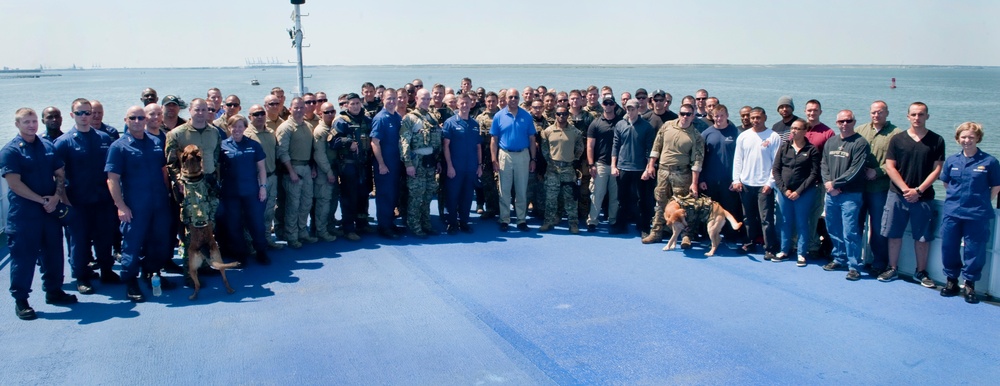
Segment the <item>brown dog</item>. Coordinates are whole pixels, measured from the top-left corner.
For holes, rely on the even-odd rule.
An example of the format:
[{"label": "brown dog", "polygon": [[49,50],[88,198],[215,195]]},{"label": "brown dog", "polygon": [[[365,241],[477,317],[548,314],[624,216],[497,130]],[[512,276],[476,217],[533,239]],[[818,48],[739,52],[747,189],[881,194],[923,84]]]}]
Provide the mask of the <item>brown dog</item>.
[{"label": "brown dog", "polygon": [[[737,221],[732,214],[727,211],[719,204],[704,196],[703,199],[699,201],[700,205],[710,206],[711,210],[705,219],[711,242],[711,248],[704,256],[713,256],[717,248],[721,241],[720,233],[727,219],[734,230],[738,230],[743,224]],[[667,225],[671,227],[673,234],[663,250],[668,251],[676,248],[676,241],[680,234],[688,225],[686,220],[687,212],[676,199],[672,199],[667,205],[664,211],[665,220]],[[696,209],[694,212],[699,213]]]},{"label": "brown dog", "polygon": [[209,262],[211,267],[220,271],[225,287],[230,294],[235,292],[229,283],[225,273],[225,269],[236,268],[240,266],[240,262],[224,263],[213,232],[217,200],[210,197],[208,191],[208,186],[204,178],[202,153],[199,147],[195,145],[187,145],[180,156],[181,170],[180,182],[183,188],[183,199],[181,205],[181,217],[189,236],[187,251],[190,275],[194,285],[194,292],[189,297],[190,301],[196,299],[201,286],[198,276],[198,270],[206,258],[201,249],[208,247],[210,254]]}]

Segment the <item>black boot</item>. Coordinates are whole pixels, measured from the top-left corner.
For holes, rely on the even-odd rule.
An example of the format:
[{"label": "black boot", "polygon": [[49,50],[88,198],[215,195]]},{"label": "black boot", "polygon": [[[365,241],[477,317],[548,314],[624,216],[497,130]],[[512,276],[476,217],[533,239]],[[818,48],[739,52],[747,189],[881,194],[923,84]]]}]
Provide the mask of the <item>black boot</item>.
[{"label": "black boot", "polygon": [[18,318],[22,320],[33,320],[37,318],[36,312],[32,309],[28,303],[27,299],[19,299],[15,301],[15,311]]},{"label": "black boot", "polygon": [[967,303],[974,304],[979,302],[978,296],[976,294],[973,282],[966,280],[964,287],[964,298]]},{"label": "black boot", "polygon": [[76,296],[68,294],[59,288],[55,290],[47,291],[46,294],[46,303],[54,305],[67,305],[76,304],[78,301]]},{"label": "black boot", "polygon": [[131,279],[126,282],[126,295],[127,299],[135,303],[145,302],[145,297],[139,287],[138,280],[136,279]]},{"label": "black boot", "polygon": [[271,260],[267,254],[266,250],[264,249],[258,249],[256,255],[256,260],[259,264],[264,265],[269,265],[271,264]]},{"label": "black boot", "polygon": [[77,289],[80,294],[92,294],[95,292],[90,279],[89,280],[89,275],[84,274],[82,278],[77,278]]},{"label": "black boot", "polygon": [[945,286],[940,290],[940,295],[946,297],[950,297],[958,295],[962,291],[959,287],[957,278],[948,277]]},{"label": "black boot", "polygon": [[122,283],[120,276],[116,273],[110,268],[102,269],[101,268],[100,281],[105,284],[118,284]]}]

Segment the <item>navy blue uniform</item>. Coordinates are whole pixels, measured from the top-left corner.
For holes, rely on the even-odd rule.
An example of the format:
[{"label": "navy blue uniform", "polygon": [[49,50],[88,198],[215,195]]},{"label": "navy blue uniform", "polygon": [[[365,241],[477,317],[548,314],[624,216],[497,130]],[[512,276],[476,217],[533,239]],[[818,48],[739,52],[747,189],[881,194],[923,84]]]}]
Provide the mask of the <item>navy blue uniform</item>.
[{"label": "navy blue uniform", "polygon": [[455,177],[447,178],[447,190],[446,188],[448,210],[446,211],[447,223],[454,227],[465,226],[468,222],[470,206],[474,197],[475,185],[478,179],[477,172],[479,168],[480,154],[478,150],[482,140],[479,130],[479,125],[473,118],[463,119],[456,115],[445,121],[442,133],[442,138],[449,140],[449,149],[451,164],[455,171]]},{"label": "navy blue uniform", "polygon": [[382,158],[388,170],[386,175],[379,174],[377,161],[374,166],[375,172],[374,178],[377,191],[376,198],[376,215],[379,228],[383,230],[393,230],[394,211],[399,197],[399,190],[400,172],[402,168],[399,131],[401,122],[401,118],[397,112],[389,112],[384,109],[373,118],[371,137],[379,140]]},{"label": "navy blue uniform", "polygon": [[[65,166],[66,191],[69,201],[74,207],[75,214],[69,224],[68,228],[70,236],[70,262],[72,277],[85,280],[89,274],[87,264],[96,256],[99,266],[104,270],[110,270],[114,263],[112,256],[112,245],[118,222],[116,211],[106,181],[107,175],[104,170],[108,152],[113,142],[112,138],[104,132],[92,129],[82,133],[75,127],[54,141],[55,151],[57,156]],[[94,254],[90,253],[93,245]]]},{"label": "navy blue uniform", "polygon": [[[62,229],[56,217],[46,213],[42,204],[18,196],[12,189],[7,192],[10,204],[5,231],[11,256],[11,294],[17,300],[26,300],[30,292],[36,261],[41,256],[43,268],[43,289],[47,291],[60,290],[64,275]],[[9,174],[18,174],[25,185],[35,193],[45,197],[56,193],[55,172],[64,166],[55,154],[55,149],[50,141],[37,137],[31,142],[27,142],[19,134],[0,150],[0,172],[5,177]]]},{"label": "navy blue uniform", "polygon": [[123,235],[122,258],[122,279],[133,280],[138,277],[141,260],[147,272],[157,272],[172,254],[169,233],[170,221],[168,203],[168,189],[165,182],[164,169],[166,162],[163,144],[158,138],[144,134],[142,139],[138,139],[127,133],[118,140],[113,143],[108,153],[105,171],[118,174],[120,178],[123,200],[132,213],[132,222],[122,222],[120,229]]},{"label": "navy blue uniform", "polygon": [[252,139],[244,137],[238,143],[231,137],[222,141],[219,163],[221,175],[221,185],[220,204],[217,215],[218,223],[221,227],[227,249],[241,258],[248,254],[243,234],[244,225],[249,230],[255,250],[262,251],[268,247],[264,231],[264,203],[259,200],[258,162],[265,160],[265,154],[262,146]]},{"label": "navy blue uniform", "polygon": [[[945,184],[946,196],[943,206],[943,215],[941,233],[943,271],[947,277],[957,279],[960,273],[964,280],[975,282],[979,280],[987,257],[986,249],[992,228],[991,223],[994,215],[990,199],[992,186],[1000,186],[1000,162],[992,156],[980,150],[973,157],[967,157],[961,152],[947,158],[939,178]],[[960,252],[964,240],[964,254]]]}]

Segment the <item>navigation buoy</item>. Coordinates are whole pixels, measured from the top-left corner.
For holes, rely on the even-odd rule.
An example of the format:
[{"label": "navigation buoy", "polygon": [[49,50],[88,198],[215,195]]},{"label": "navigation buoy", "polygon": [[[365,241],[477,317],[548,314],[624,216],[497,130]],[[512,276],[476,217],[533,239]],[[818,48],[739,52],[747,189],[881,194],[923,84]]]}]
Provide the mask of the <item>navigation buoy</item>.
[{"label": "navigation buoy", "polygon": [[896,78],[892,77],[894,78],[891,78],[891,83],[890,87],[891,89],[895,89],[896,87]]}]

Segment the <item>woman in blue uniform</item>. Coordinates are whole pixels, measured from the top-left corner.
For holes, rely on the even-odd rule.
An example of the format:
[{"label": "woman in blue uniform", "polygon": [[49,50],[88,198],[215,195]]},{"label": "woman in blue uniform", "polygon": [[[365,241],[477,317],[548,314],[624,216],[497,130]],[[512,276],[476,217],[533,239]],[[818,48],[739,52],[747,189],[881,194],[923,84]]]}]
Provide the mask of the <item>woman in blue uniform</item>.
[{"label": "woman in blue uniform", "polygon": [[263,224],[264,204],[267,198],[267,181],[264,150],[258,142],[244,136],[248,123],[247,119],[240,115],[234,115],[227,120],[232,135],[221,143],[220,169],[221,184],[220,205],[218,213],[218,221],[225,236],[226,244],[224,249],[235,255],[238,261],[245,262],[248,252],[244,241],[243,230],[246,225],[251,236],[257,261],[265,266],[271,262],[266,253],[267,247]]},{"label": "woman in blue uniform", "polygon": [[[945,184],[946,196],[943,206],[942,232],[941,241],[943,270],[947,278],[946,286],[941,290],[941,296],[954,296],[962,292],[958,285],[959,274],[965,280],[964,289],[964,297],[967,303],[977,303],[978,299],[973,285],[979,279],[986,260],[986,245],[989,241],[992,226],[986,226],[992,221],[994,214],[991,203],[1000,191],[1000,162],[992,156],[980,150],[977,145],[983,138],[983,130],[980,124],[973,122],[965,122],[957,127],[955,137],[962,151],[947,158],[939,178]],[[965,245],[963,253],[959,253],[963,240]]]},{"label": "woman in blue uniform", "polygon": [[15,112],[15,124],[19,133],[0,152],[0,172],[9,186],[8,199],[10,203],[5,230],[11,258],[11,281],[10,290],[15,302],[15,313],[22,320],[36,319],[37,315],[28,303],[36,260],[41,256],[43,268],[43,288],[46,293],[46,303],[64,305],[77,303],[77,298],[64,292],[61,288],[64,274],[62,229],[58,218],[53,215],[64,193],[64,170],[62,162],[56,157],[52,143],[36,135],[38,127],[37,113],[28,108],[21,108]]},{"label": "woman in blue uniform", "polygon": [[[109,150],[105,170],[108,174],[108,185],[116,206],[123,236],[121,277],[126,284],[126,297],[133,302],[143,302],[145,298],[138,285],[138,276],[141,268],[148,272],[159,272],[165,261],[172,256],[169,229],[170,224],[166,170],[166,162],[163,144],[158,138],[145,134],[145,124],[132,124],[121,138],[113,143]],[[132,106],[126,113],[127,120],[138,123],[138,116],[146,117],[142,107]]]}]

